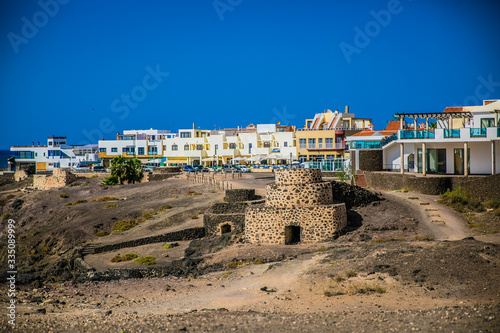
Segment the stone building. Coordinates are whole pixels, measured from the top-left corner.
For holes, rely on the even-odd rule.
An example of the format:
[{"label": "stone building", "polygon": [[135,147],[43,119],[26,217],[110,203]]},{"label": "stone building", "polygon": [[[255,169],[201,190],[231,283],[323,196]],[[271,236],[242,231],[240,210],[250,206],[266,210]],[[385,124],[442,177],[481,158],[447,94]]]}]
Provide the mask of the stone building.
[{"label": "stone building", "polygon": [[312,243],[321,242],[330,240],[347,225],[346,207],[344,203],[334,203],[332,187],[331,183],[322,181],[321,170],[317,169],[284,169],[275,171],[276,179],[275,183],[268,185],[266,189],[266,202],[264,207],[247,207],[245,217],[245,237],[246,241],[254,244],[263,243],[277,244]]}]

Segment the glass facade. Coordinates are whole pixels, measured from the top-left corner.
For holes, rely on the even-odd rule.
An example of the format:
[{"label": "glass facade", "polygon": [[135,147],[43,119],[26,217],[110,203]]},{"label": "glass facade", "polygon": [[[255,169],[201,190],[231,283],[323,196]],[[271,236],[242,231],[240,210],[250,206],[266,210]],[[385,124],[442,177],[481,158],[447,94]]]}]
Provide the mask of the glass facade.
[{"label": "glass facade", "polygon": [[[426,173],[446,174],[446,149],[426,149]],[[417,171],[422,174],[422,149],[417,149]]]}]

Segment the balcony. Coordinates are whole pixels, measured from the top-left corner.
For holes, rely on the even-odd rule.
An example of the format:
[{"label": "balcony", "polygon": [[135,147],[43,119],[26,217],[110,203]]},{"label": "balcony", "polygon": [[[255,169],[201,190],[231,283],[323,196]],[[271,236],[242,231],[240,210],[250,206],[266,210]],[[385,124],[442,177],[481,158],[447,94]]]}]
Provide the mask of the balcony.
[{"label": "balcony", "polygon": [[470,137],[486,137],[486,128],[471,128],[470,131]]},{"label": "balcony", "polygon": [[345,143],[336,143],[334,144],[325,144],[325,148],[317,148],[314,146],[310,146],[306,149],[309,151],[328,151],[337,150],[341,150],[345,149]]},{"label": "balcony", "polygon": [[435,135],[434,130],[404,130],[400,131],[400,139],[434,139]]},{"label": "balcony", "polygon": [[444,129],[444,138],[460,138],[460,129]]},{"label": "balcony", "polygon": [[397,134],[392,134],[392,135],[386,138],[381,141],[381,146],[384,146],[395,140],[399,139],[398,138]]},{"label": "balcony", "polygon": [[350,144],[350,148],[357,149],[368,149],[381,148],[382,146],[382,142],[380,141],[352,141]]}]

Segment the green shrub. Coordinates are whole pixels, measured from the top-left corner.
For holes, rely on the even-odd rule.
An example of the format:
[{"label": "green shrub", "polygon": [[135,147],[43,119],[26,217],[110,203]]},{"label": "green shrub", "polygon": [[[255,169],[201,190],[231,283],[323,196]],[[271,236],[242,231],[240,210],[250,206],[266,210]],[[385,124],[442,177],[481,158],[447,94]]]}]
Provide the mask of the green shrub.
[{"label": "green shrub", "polygon": [[116,201],[120,199],[115,197],[103,196],[105,197],[102,197],[97,199],[93,199],[89,202],[101,202],[112,201]]},{"label": "green shrub", "polygon": [[65,193],[61,193],[60,196],[60,198],[69,198],[69,195]]},{"label": "green shrub", "polygon": [[348,271],[346,271],[345,274],[347,278],[355,277],[357,276],[357,272],[350,270]]},{"label": "green shrub", "polygon": [[143,256],[145,257],[140,257],[132,261],[132,262],[143,265],[152,265],[156,264],[154,256]]},{"label": "green shrub", "polygon": [[117,185],[119,182],[118,177],[113,175],[110,176],[107,177],[106,176],[102,182],[103,185]]},{"label": "green shrub", "polygon": [[138,258],[138,255],[133,253],[128,253],[123,256],[117,255],[111,259],[111,262],[120,262],[129,261],[133,259]]},{"label": "green shrub", "polygon": [[407,193],[409,190],[407,186],[405,187],[401,190],[403,193]]},{"label": "green shrub", "polygon": [[166,243],[168,244],[164,244],[163,247],[165,249],[170,249],[175,247],[180,245],[177,243]]},{"label": "green shrub", "polygon": [[321,248],[317,248],[319,249],[316,251],[321,252],[328,250],[327,249],[327,248],[323,246],[319,247]]},{"label": "green shrub", "polygon": [[134,227],[140,223],[134,219],[130,219],[132,220],[122,220],[115,222],[115,223],[112,228],[112,232],[114,233],[118,232],[122,232],[130,229]]},{"label": "green shrub", "polygon": [[6,200],[9,200],[15,197],[15,195],[13,194],[9,194],[8,196],[7,194]]},{"label": "green shrub", "polygon": [[77,205],[79,204],[89,202],[85,199],[81,199],[77,200],[73,202],[69,202],[64,205],[66,206]]},{"label": "green shrub", "polygon": [[95,235],[99,237],[101,237],[109,235],[109,232],[105,231],[98,231]]},{"label": "green shrub", "polygon": [[386,290],[378,285],[372,285],[364,284],[362,285],[351,285],[349,288],[349,294],[351,295],[362,294],[366,294],[377,293],[381,294],[386,292]]},{"label": "green shrub", "polygon": [[476,199],[471,196],[466,192],[459,187],[452,191],[448,191],[441,195],[440,203],[451,207],[457,211],[463,213],[470,211],[483,211],[484,209],[480,201]]},{"label": "green shrub", "polygon": [[199,217],[194,215],[195,216],[191,216],[191,219],[199,219]]},{"label": "green shrub", "polygon": [[434,237],[426,236],[416,236],[415,239],[417,241],[433,241],[434,239]]},{"label": "green shrub", "polygon": [[172,206],[167,204],[168,205],[163,205],[165,206],[161,207],[160,211],[162,211],[167,210],[172,208]]},{"label": "green shrub", "polygon": [[237,268],[239,266],[243,264],[243,262],[239,261],[235,261],[227,263],[227,267],[231,269]]},{"label": "green shrub", "polygon": [[500,208],[498,208],[494,210],[493,213],[495,216],[500,216]]},{"label": "green shrub", "polygon": [[500,198],[498,197],[487,200],[487,201],[484,202],[484,206],[488,208],[496,210],[500,208]]},{"label": "green shrub", "polygon": [[12,214],[8,212],[6,213],[2,216],[2,220],[4,221],[10,218],[12,215]]},{"label": "green shrub", "polygon": [[106,209],[109,208],[113,208],[118,206],[117,204],[113,204],[110,203],[106,204],[102,207]]},{"label": "green shrub", "polygon": [[255,258],[257,259],[254,259],[253,263],[256,265],[258,265],[263,264],[263,260],[259,258]]}]

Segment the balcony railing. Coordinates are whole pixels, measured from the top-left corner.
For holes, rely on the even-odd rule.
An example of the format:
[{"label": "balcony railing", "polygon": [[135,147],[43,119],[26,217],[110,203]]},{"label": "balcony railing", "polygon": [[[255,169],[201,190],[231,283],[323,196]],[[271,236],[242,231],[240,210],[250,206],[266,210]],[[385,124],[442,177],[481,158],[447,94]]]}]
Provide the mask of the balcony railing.
[{"label": "balcony railing", "polygon": [[381,148],[382,146],[382,142],[380,141],[353,141],[350,143],[350,147],[356,149],[368,149]]},{"label": "balcony railing", "polygon": [[433,130],[404,130],[400,131],[400,138],[403,139],[424,139],[428,138],[433,139],[435,138],[435,134]]},{"label": "balcony railing", "polygon": [[135,152],[133,151],[130,151],[126,152],[126,155],[135,155]]},{"label": "balcony railing", "polygon": [[470,137],[486,137],[486,128],[471,128],[470,131]]},{"label": "balcony railing", "polygon": [[397,133],[396,135],[395,133],[390,136],[382,140],[381,141],[381,146],[384,146],[395,140],[399,139],[398,138]]},{"label": "balcony railing", "polygon": [[460,129],[444,129],[444,138],[460,138]]},{"label": "balcony railing", "polygon": [[497,129],[497,137],[500,137],[500,127],[498,128]]}]

